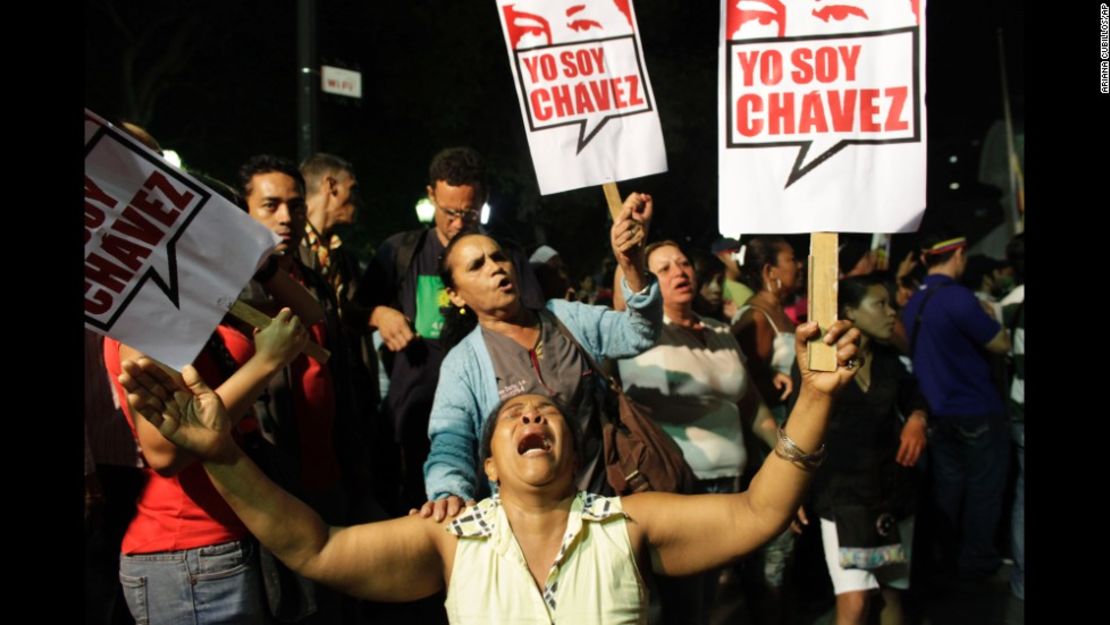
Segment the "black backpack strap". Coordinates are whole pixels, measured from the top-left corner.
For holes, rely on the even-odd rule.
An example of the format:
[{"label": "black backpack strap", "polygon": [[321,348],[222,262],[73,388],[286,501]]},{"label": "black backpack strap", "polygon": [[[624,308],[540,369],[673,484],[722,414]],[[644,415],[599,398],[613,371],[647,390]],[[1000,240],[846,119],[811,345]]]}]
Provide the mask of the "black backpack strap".
[{"label": "black backpack strap", "polygon": [[910,336],[910,356],[912,360],[915,353],[916,344],[920,329],[924,309],[935,292],[950,285],[946,283],[927,288],[921,305],[920,305],[916,314],[914,324]]},{"label": "black backpack strap", "polygon": [[414,230],[405,232],[402,236],[396,254],[395,261],[396,281],[397,287],[396,291],[400,293],[400,287],[406,280],[418,249],[424,235],[428,234],[431,230]]}]

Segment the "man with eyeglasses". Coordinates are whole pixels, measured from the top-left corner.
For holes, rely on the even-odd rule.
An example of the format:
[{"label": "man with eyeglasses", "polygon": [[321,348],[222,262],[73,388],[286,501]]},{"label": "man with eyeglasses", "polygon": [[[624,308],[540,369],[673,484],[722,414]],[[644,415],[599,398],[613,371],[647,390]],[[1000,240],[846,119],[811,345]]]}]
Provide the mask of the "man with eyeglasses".
[{"label": "man with eyeglasses", "polygon": [[[400,513],[424,503],[423,464],[429,451],[428,420],[444,352],[439,341],[444,319],[440,308],[450,305],[439,272],[439,259],[446,245],[458,234],[478,230],[481,209],[488,196],[485,164],[478,152],[470,147],[452,147],[441,151],[430,161],[427,191],[428,200],[436,207],[432,228],[402,232],[387,238],[379,248],[372,264],[364,274],[357,295],[361,303],[371,309],[369,324],[380,331],[384,344],[392,353],[389,386],[383,409],[393,424],[395,435],[402,448],[404,477],[402,481]],[[509,251],[517,269],[522,297],[527,301],[543,306],[542,292],[521,250]]]}]

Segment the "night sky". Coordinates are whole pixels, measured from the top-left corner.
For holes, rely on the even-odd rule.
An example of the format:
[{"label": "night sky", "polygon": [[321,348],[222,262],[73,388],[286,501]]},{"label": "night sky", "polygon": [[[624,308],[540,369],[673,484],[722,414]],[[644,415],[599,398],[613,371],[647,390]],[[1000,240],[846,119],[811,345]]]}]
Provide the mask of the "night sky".
[{"label": "night sky", "polygon": [[[320,97],[320,149],[349,158],[356,167],[367,205],[345,238],[363,255],[390,233],[418,225],[412,206],[423,193],[428,159],[442,147],[468,143],[483,153],[492,168],[493,230],[529,247],[543,240],[562,251],[576,273],[592,271],[607,250],[607,214],[600,188],[539,197],[494,1],[412,1],[393,3],[329,1],[318,2],[319,61],[362,71],[363,100],[357,104],[343,97]],[[187,166],[232,183],[237,166],[250,155],[266,151],[296,159],[296,3],[290,2],[178,0],[153,3],[92,1],[86,4],[85,106],[110,119],[128,118],[146,126],[163,146],[180,152]],[[937,2],[928,4],[927,85],[929,160],[929,207],[925,220],[955,222],[974,236],[996,225],[1001,216],[995,192],[976,187],[979,141],[1002,114],[997,31],[1003,29],[1014,112],[1020,124],[1024,116],[1024,7],[1011,1]],[[706,247],[716,236],[716,106],[718,2],[702,1],[639,1],[636,6],[642,43],[664,130],[670,172],[619,184],[623,194],[633,190],[652,192],[658,209],[652,238],[671,238]],[[961,182],[961,191],[949,190],[952,181]]]}]

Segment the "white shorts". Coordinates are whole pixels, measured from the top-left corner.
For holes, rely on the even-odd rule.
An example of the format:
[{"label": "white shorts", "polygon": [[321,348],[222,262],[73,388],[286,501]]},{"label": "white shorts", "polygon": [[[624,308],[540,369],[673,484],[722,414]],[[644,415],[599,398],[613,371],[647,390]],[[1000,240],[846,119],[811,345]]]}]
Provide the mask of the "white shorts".
[{"label": "white shorts", "polygon": [[909,588],[910,567],[913,537],[914,517],[910,516],[898,523],[899,534],[908,562],[888,565],[873,570],[861,569],[845,569],[840,566],[838,538],[835,522],[821,518],[820,522],[826,562],[833,585],[835,594],[876,589],[882,586],[904,590]]}]

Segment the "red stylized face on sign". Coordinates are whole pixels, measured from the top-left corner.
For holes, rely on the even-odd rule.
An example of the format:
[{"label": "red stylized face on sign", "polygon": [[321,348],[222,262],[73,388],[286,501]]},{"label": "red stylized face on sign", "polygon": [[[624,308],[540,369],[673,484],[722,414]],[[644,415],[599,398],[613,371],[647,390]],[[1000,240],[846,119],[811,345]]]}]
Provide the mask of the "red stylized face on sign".
[{"label": "red stylized face on sign", "polygon": [[508,32],[513,50],[577,41],[595,39],[632,32],[632,21],[627,0],[554,0],[542,2],[527,0],[503,7]]},{"label": "red stylized face on sign", "polygon": [[749,39],[771,37],[800,36],[886,30],[919,23],[919,0],[729,0],[726,18],[726,34],[728,39]]}]

